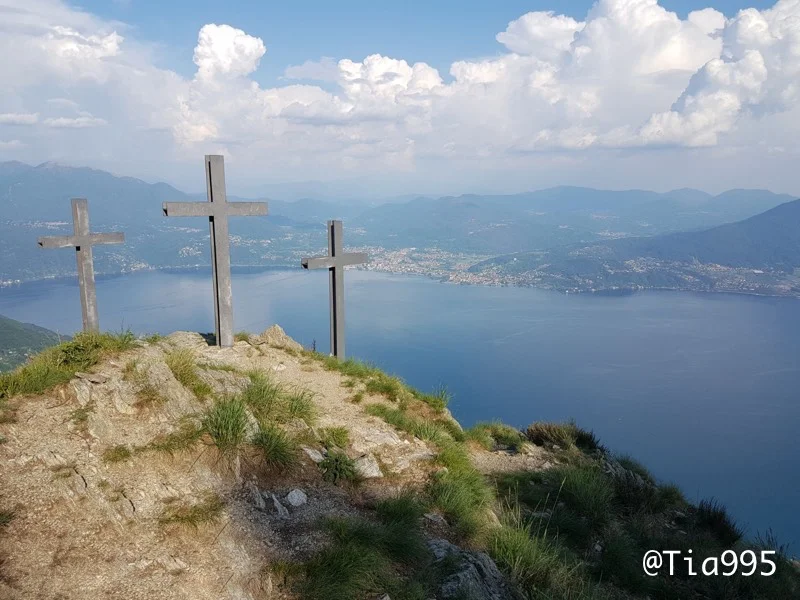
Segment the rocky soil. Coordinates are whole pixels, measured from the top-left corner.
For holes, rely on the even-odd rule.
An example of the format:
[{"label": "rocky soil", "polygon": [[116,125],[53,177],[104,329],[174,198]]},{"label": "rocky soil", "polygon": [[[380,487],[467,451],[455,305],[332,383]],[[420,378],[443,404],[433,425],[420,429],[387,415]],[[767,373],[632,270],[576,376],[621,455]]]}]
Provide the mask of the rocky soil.
[{"label": "rocky soil", "polygon": [[[199,334],[180,332],[121,354],[41,396],[15,398],[16,422],[0,425],[0,508],[13,510],[14,518],[0,536],[0,598],[4,600],[112,598],[137,599],[219,599],[252,600],[291,597],[275,583],[270,566],[280,561],[304,560],[328,542],[317,524],[321,516],[362,514],[377,500],[408,486],[423,486],[433,469],[434,448],[364,412],[363,405],[382,398],[366,394],[363,402],[355,402],[346,378],[302,354],[298,345],[275,327],[261,335],[224,349],[210,346]],[[247,371],[267,372],[274,382],[311,391],[318,418],[312,427],[299,419],[285,426],[306,441],[297,468],[277,473],[264,468],[257,456],[243,452],[231,461],[202,439],[188,451],[170,453],[151,449],[153,443],[191,423],[209,404],[179,382],[164,360],[175,349],[188,349],[197,361],[199,378],[219,397],[233,395],[248,385]],[[454,577],[473,579],[485,598],[507,598],[503,579],[488,556],[454,547],[445,520],[429,514],[425,525],[434,555],[461,554],[464,567]],[[344,427],[349,431],[348,455],[355,460],[364,481],[360,486],[338,486],[324,480],[317,464],[325,451],[318,439],[321,428]],[[548,453],[532,446],[523,454],[474,450],[474,462],[483,473],[547,467]],[[201,508],[217,502],[223,505],[219,518],[193,526],[170,522],[164,517],[181,509]],[[142,403],[142,382],[146,381],[164,402]],[[110,460],[121,445],[134,452],[123,460]]]}]

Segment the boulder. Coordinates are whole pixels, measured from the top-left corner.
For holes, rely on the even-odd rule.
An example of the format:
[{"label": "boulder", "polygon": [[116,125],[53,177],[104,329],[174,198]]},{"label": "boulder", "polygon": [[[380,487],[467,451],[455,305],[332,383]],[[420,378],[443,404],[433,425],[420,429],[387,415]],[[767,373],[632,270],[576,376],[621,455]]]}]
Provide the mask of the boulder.
[{"label": "boulder", "polygon": [[449,557],[454,566],[450,574],[442,583],[435,597],[445,599],[468,598],[476,600],[504,600],[515,599],[519,597],[508,583],[493,560],[484,552],[467,551],[443,539],[433,539],[428,541],[428,545],[438,563]]},{"label": "boulder", "polygon": [[287,335],[281,327],[277,325],[273,325],[261,334],[250,339],[253,345],[261,345],[266,344],[273,347],[301,351],[304,347]]},{"label": "boulder", "polygon": [[307,503],[307,496],[303,490],[299,489],[293,489],[288,494],[285,499],[287,503],[294,507],[298,507],[303,505]]},{"label": "boulder", "polygon": [[366,479],[375,478],[382,478],[383,474],[378,463],[376,458],[370,454],[362,456],[355,460],[355,467],[360,476]]}]

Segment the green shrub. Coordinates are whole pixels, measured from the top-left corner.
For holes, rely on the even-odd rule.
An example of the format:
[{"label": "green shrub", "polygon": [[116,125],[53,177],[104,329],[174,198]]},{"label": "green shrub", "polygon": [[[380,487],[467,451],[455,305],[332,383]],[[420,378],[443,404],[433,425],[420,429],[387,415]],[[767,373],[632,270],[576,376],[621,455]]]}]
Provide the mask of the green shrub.
[{"label": "green shrub", "polygon": [[205,414],[202,421],[202,428],[209,434],[218,450],[223,454],[229,454],[236,453],[247,440],[247,433],[248,421],[245,404],[238,398],[218,400]]},{"label": "green shrub", "polygon": [[697,520],[699,525],[706,528],[711,531],[724,546],[729,547],[741,539],[743,532],[728,514],[726,508],[713,498],[709,500],[702,500],[699,504],[697,510]]},{"label": "green shrub", "polygon": [[319,430],[322,444],[328,449],[340,448],[344,450],[348,446],[350,441],[349,436],[349,430],[345,427],[327,427]]},{"label": "green shrub", "polygon": [[241,332],[237,332],[234,336],[234,340],[238,342],[239,341],[250,342],[251,337],[249,333],[245,331],[239,331]]},{"label": "green shrub", "polygon": [[491,533],[488,545],[488,551],[499,567],[521,586],[524,590],[532,592],[538,589],[547,589],[550,585],[551,575],[561,566],[558,551],[552,544],[542,537],[533,536],[529,527],[504,525]]},{"label": "green shrub", "polygon": [[561,483],[559,496],[565,503],[579,514],[589,519],[590,523],[596,526],[603,525],[612,514],[614,497],[614,488],[608,477],[596,466],[591,465],[587,466],[570,466],[553,469],[548,476]]},{"label": "green shrub", "polygon": [[329,452],[319,465],[325,480],[335,484],[346,482],[356,483],[361,480],[356,468],[355,462],[342,452],[333,450]]},{"label": "green shrub", "polygon": [[250,442],[259,449],[262,454],[265,463],[268,468],[275,469],[287,469],[293,466],[297,463],[298,448],[296,443],[280,428],[273,426],[261,426],[259,430]]},{"label": "green shrub", "polygon": [[249,374],[250,382],[241,395],[242,400],[251,410],[258,421],[267,424],[274,423],[283,424],[295,419],[301,419],[311,426],[316,418],[313,395],[310,391],[299,388],[287,391],[260,372],[254,371]]},{"label": "green shrub", "polygon": [[487,423],[478,423],[470,429],[467,438],[475,441],[488,450],[494,449],[496,443],[505,446],[514,451],[518,450],[525,441],[525,437],[519,430],[498,421]]},{"label": "green shrub", "polygon": [[535,422],[528,427],[525,433],[529,441],[540,446],[549,446],[556,445],[565,450],[574,447],[584,451],[602,450],[603,449],[593,432],[587,431],[577,426],[574,422],[570,422],[562,424],[542,422]]}]

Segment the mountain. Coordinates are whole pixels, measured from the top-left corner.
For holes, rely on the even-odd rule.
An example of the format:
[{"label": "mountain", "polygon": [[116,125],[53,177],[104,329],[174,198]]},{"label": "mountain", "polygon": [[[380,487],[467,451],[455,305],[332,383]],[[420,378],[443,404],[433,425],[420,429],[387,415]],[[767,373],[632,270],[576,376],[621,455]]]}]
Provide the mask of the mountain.
[{"label": "mountain", "polygon": [[[376,206],[349,200],[328,200],[306,197],[290,202],[270,198],[270,215],[262,218],[233,218],[230,225],[233,265],[262,266],[298,266],[300,257],[322,250],[326,244],[325,221],[336,217],[345,220],[347,246],[371,247],[372,255],[401,248],[440,249],[454,254],[488,256],[527,251],[546,251],[560,246],[591,243],[611,239],[706,228],[746,218],[792,199],[763,190],[734,190],[715,196],[689,189],[660,193],[639,190],[613,191],[573,187],[560,187],[513,195],[468,195],[438,198],[399,198]],[[68,275],[76,272],[74,254],[66,250],[43,250],[35,244],[38,236],[71,234],[72,227],[69,199],[74,196],[89,199],[91,223],[94,231],[124,231],[126,244],[100,247],[94,251],[97,274],[118,273],[147,268],[204,266],[209,264],[208,230],[205,218],[164,218],[160,205],[165,201],[205,201],[204,194],[187,194],[164,183],[148,183],[138,179],[113,175],[99,170],[48,163],[33,166],[18,162],[0,162],[0,285],[25,280]]]},{"label": "mountain", "polygon": [[795,270],[800,268],[800,200],[794,200],[780,205],[750,218],[701,231],[672,233],[655,236],[618,239],[599,243],[576,245],[544,252],[516,253],[485,261],[472,267],[471,271],[477,273],[493,273],[562,289],[602,289],[624,287],[661,287],[769,293],[800,293],[800,283],[795,276]]},{"label": "mountain", "polygon": [[[450,414],[446,389],[427,394],[372,366],[308,351],[275,326],[230,348],[210,347],[199,333],[176,332],[163,339],[137,340],[127,335],[81,336],[14,373],[0,375],[0,599],[72,598],[368,600],[377,598],[503,600],[550,598],[646,600],[652,598],[698,598],[770,600],[800,597],[800,571],[771,532],[750,540],[719,500],[689,501],[677,486],[659,481],[640,462],[607,449],[592,432],[570,423],[534,422],[523,431],[493,420],[489,402],[485,421],[465,430]],[[695,548],[694,572],[678,559],[675,568],[641,560],[647,551]],[[754,577],[710,558],[728,554],[759,556]]]},{"label": "mountain", "polygon": [[558,187],[529,193],[506,196],[487,196],[467,195],[434,199],[418,198],[405,203],[387,204],[370,209],[353,219],[352,224],[365,230],[366,243],[391,247],[439,247],[450,251],[492,254],[548,249],[556,246],[614,238],[657,234],[665,232],[704,228],[749,217],[794,198],[761,190],[734,190],[715,196],[696,190],[678,190],[662,193],[639,190],[613,191],[573,187]]},{"label": "mountain", "polygon": [[62,336],[52,331],[32,324],[20,322],[0,315],[0,371],[10,370],[21,364],[30,356],[39,352],[46,347],[54,345],[68,338],[68,336]]}]

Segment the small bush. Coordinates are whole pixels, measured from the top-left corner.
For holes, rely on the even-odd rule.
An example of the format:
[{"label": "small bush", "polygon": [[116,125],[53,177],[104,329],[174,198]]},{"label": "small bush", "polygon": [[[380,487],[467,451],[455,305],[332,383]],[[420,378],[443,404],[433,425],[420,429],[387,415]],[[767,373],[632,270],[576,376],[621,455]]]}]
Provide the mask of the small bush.
[{"label": "small bush", "polygon": [[574,422],[570,422],[562,424],[542,422],[535,422],[528,427],[525,433],[529,441],[540,446],[549,446],[556,445],[565,450],[574,447],[584,451],[602,450],[603,449],[593,432],[585,430],[577,426]]},{"label": "small bush", "polygon": [[338,451],[330,451],[319,466],[322,471],[324,480],[337,484],[344,482],[350,482],[354,483],[359,481],[360,477],[356,468],[355,462],[342,452]]},{"label": "small bush", "polygon": [[195,504],[187,504],[171,505],[167,506],[159,521],[162,524],[172,524],[187,525],[196,529],[202,524],[215,522],[219,520],[225,505],[221,498],[216,493],[209,493],[199,502]]},{"label": "small bush", "polygon": [[[495,444],[503,445],[515,451],[521,447],[525,440],[524,435],[518,430],[510,426],[504,424],[498,421],[487,423],[478,423],[470,430],[472,439],[476,441],[488,449],[493,449]],[[493,442],[487,447],[486,443],[488,440],[483,436],[488,436]]]},{"label": "small bush", "polygon": [[262,426],[250,442],[261,451],[266,466],[271,469],[287,469],[295,465],[297,461],[297,454],[298,448],[296,443],[282,430],[274,426]]},{"label": "small bush", "polygon": [[741,539],[743,532],[728,514],[726,508],[713,498],[709,500],[702,500],[699,504],[697,510],[697,517],[698,525],[706,528],[711,531],[724,546],[729,547]]},{"label": "small bush", "polygon": [[322,444],[328,449],[332,449],[337,448],[344,449],[348,446],[350,441],[349,436],[349,430],[345,427],[330,427],[320,429],[319,432]]},{"label": "small bush", "polygon": [[102,460],[107,463],[113,463],[122,462],[132,457],[133,453],[126,445],[117,445],[105,451],[102,456]]},{"label": "small bush", "polygon": [[604,524],[612,513],[614,497],[614,488],[608,477],[595,466],[570,466],[552,470],[549,476],[560,482],[560,492],[559,496],[565,503],[579,514],[589,519],[590,523],[596,526]]},{"label": "small bush", "polygon": [[191,390],[199,400],[204,400],[210,396],[212,391],[209,385],[200,379],[196,360],[194,355],[189,349],[176,349],[166,355],[165,361],[175,377],[183,386]]},{"label": "small bush", "polygon": [[248,422],[245,404],[238,398],[217,400],[213,407],[207,411],[202,421],[203,430],[209,434],[218,450],[223,454],[232,454],[237,452],[246,441]]}]

